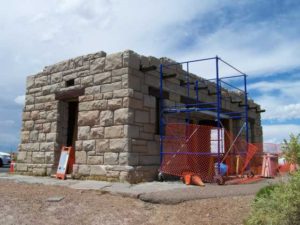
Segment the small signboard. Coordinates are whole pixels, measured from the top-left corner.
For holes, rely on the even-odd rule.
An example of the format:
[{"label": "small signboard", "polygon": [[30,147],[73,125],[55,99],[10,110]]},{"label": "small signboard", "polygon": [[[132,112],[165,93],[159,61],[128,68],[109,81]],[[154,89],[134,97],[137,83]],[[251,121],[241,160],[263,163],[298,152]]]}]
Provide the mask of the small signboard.
[{"label": "small signboard", "polygon": [[66,178],[66,174],[68,166],[70,151],[71,151],[71,147],[63,147],[61,153],[58,168],[57,170],[56,177],[60,179],[64,179]]}]

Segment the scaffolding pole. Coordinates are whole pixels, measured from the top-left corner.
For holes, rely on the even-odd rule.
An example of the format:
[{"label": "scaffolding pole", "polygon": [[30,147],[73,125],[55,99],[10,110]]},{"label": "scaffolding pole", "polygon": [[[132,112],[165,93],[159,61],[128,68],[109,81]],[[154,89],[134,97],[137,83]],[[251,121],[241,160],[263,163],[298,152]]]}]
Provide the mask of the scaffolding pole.
[{"label": "scaffolding pole", "polygon": [[[160,163],[162,166],[164,154],[174,154],[172,153],[164,152],[165,128],[166,124],[164,116],[171,113],[185,113],[185,123],[187,126],[190,122],[190,112],[202,112],[207,111],[210,115],[215,116],[215,119],[217,127],[217,153],[203,153],[208,154],[216,155],[218,171],[220,175],[221,153],[221,131],[222,127],[221,116],[224,118],[225,115],[229,119],[239,119],[244,120],[243,127],[245,127],[245,138],[248,147],[249,139],[249,133],[248,112],[249,108],[248,104],[247,81],[247,75],[217,56],[215,57],[186,61],[179,63],[160,64],[160,79],[159,102],[159,121],[160,143]],[[191,85],[195,84],[193,88],[195,92],[195,104],[179,104],[175,103],[175,106],[171,107],[169,106],[165,107],[164,102],[164,68],[169,69],[173,66],[182,65],[186,65],[185,77],[186,81],[182,83],[186,84],[186,95],[189,99],[191,96]],[[190,64],[210,60],[215,61],[215,68],[216,70],[214,82],[210,83],[212,79],[203,79],[208,82],[207,85],[215,85],[216,93],[211,94],[216,96],[215,102],[208,102],[200,101],[199,90],[199,81],[203,82],[202,78],[191,83],[190,74]],[[243,111],[233,112],[235,111],[223,112],[222,105],[222,83],[241,92],[244,92],[244,100]],[[239,75],[222,77],[220,73],[220,61],[232,69],[239,73]],[[243,88],[236,87],[228,82],[223,80],[233,78],[243,78]],[[186,139],[189,133],[189,131],[186,131]],[[189,152],[192,156],[194,153]],[[210,86],[204,87],[204,89],[209,87]]]}]

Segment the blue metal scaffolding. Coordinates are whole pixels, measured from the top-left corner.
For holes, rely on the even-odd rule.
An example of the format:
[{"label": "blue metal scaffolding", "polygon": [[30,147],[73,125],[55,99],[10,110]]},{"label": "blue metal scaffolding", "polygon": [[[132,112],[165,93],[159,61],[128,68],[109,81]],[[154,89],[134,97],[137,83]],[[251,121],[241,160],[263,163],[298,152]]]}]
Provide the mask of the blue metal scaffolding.
[{"label": "blue metal scaffolding", "polygon": [[[218,170],[220,173],[221,153],[221,127],[222,129],[221,116],[225,116],[229,119],[240,119],[244,120],[245,128],[245,137],[246,143],[249,143],[249,135],[248,112],[249,108],[248,104],[247,81],[247,75],[238,69],[217,56],[214,57],[176,63],[160,64],[160,96],[159,101],[160,121],[159,125],[160,137],[160,161],[162,165],[164,154],[169,154],[164,152],[164,147],[163,142],[165,137],[164,132],[166,123],[164,118],[166,114],[175,113],[186,113],[186,123],[189,123],[190,119],[190,112],[202,112],[206,111],[215,116],[217,127],[217,160]],[[189,104],[176,104],[171,107],[164,105],[164,80],[168,78],[168,74],[163,71],[169,69],[174,66],[180,66],[185,68],[185,77],[186,95],[189,99],[191,90],[196,91],[196,96],[195,103]],[[230,87],[243,94],[244,97],[242,106],[243,110],[235,112],[233,111],[223,111],[222,104],[222,85]],[[190,82],[190,65],[193,63],[199,63],[205,61],[215,61],[216,77],[213,79],[208,79],[200,78],[194,82]],[[199,92],[201,89],[198,84],[204,81],[211,82],[215,88],[216,101],[212,102],[204,102],[199,100]],[[238,75],[232,76],[221,77],[220,70],[220,63],[221,63],[229,67],[238,73]],[[243,87],[237,87],[229,82],[232,79],[238,79],[242,78]]]}]

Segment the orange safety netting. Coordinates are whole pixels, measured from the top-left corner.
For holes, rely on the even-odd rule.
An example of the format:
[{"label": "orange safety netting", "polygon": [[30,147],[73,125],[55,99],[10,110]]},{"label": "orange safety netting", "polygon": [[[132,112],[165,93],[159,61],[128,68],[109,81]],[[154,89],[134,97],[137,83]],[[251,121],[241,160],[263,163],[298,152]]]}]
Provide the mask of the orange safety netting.
[{"label": "orange safety netting", "polygon": [[[242,137],[235,138],[229,133],[223,129],[210,126],[191,124],[182,124],[170,123],[165,126],[165,134],[162,139],[163,149],[163,158],[161,166],[161,172],[177,176],[181,176],[185,173],[192,173],[197,174],[206,182],[211,182],[214,180],[215,170],[215,166],[217,162],[222,162],[228,166],[227,175],[234,175],[243,174],[247,169],[253,165],[253,167],[261,165],[261,156],[262,151],[254,144],[248,144]],[[257,172],[260,172],[258,167]]]}]

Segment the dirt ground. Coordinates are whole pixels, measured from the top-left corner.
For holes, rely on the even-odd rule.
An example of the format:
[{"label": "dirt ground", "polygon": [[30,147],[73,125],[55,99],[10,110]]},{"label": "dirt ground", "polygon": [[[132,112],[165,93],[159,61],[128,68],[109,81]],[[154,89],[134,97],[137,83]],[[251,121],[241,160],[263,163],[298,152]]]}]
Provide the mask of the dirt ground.
[{"label": "dirt ground", "polygon": [[[170,224],[174,225],[185,224],[199,224],[203,225],[208,224],[227,224],[231,225],[238,224],[243,224],[243,221],[249,213],[251,202],[254,196],[240,196],[188,201],[175,205],[164,205],[147,203],[137,199],[115,196],[98,191],[88,191],[76,190],[65,187],[40,185],[34,184],[18,184],[4,180],[0,182],[0,224],[6,225],[13,224],[108,224],[131,224],[135,225],[144,224]],[[48,198],[62,196],[65,198],[58,202],[51,202],[47,201]]]}]

